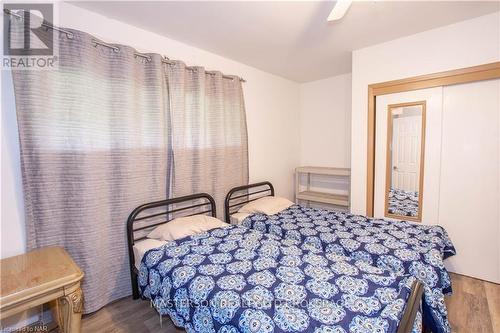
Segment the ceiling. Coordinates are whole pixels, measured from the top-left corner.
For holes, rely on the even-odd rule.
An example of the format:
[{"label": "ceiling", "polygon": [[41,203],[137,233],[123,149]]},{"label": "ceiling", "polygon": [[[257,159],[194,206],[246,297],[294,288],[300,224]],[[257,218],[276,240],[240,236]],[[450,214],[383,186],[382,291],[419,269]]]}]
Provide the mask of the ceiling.
[{"label": "ceiling", "polygon": [[72,2],[78,6],[185,43],[298,82],[312,81],[351,71],[351,51],[372,45],[500,10],[500,2],[432,1],[374,1],[354,2],[344,18],[335,22],[327,22],[327,18],[334,5],[332,1],[256,1],[252,2],[232,1],[217,2],[205,1],[201,2],[131,1],[110,1],[88,2]]}]

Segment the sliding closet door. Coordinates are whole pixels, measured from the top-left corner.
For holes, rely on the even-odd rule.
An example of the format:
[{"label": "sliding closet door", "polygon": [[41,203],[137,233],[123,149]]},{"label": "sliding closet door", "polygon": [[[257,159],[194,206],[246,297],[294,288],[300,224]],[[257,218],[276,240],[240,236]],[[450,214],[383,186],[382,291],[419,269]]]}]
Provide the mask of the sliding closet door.
[{"label": "sliding closet door", "polygon": [[451,271],[495,282],[500,283],[500,232],[499,159],[500,149],[499,140],[500,80],[490,80],[444,87],[443,93],[443,112],[441,174],[439,205],[439,223],[446,228],[457,250],[457,255],[445,261]]},{"label": "sliding closet door", "polygon": [[[425,102],[425,142],[423,148],[424,152],[423,179],[422,222],[428,224],[436,224],[438,219],[438,208],[439,188],[437,185],[439,182],[442,108],[442,86],[437,88],[423,89],[414,91],[377,96],[376,103],[376,136],[375,159],[375,175],[374,216],[378,218],[383,218],[387,215],[386,209],[387,191],[386,187],[387,167],[393,171],[394,167],[387,164],[387,150],[390,146],[387,144],[388,130],[388,110],[392,105],[419,102]],[[396,119],[392,119],[394,133],[394,125],[398,127]],[[396,157],[397,153],[394,151],[392,155]]]}]

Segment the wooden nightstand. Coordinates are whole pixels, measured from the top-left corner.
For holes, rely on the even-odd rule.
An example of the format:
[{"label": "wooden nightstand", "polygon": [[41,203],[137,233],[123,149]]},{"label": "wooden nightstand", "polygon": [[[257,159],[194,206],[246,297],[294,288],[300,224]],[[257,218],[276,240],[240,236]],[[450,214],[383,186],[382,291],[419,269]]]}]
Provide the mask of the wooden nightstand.
[{"label": "wooden nightstand", "polygon": [[1,275],[0,286],[0,319],[4,318],[36,306],[51,302],[54,317],[63,333],[80,332],[81,326],[81,317],[83,305],[83,296],[80,284],[84,274],[64,249],[60,247],[48,247],[35,250],[21,255],[0,260],[0,271]]}]

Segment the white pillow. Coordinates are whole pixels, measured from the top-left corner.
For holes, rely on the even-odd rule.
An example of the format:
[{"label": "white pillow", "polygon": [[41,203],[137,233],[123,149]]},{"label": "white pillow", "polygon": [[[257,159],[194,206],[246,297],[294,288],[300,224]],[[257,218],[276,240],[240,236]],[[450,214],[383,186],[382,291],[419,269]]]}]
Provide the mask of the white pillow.
[{"label": "white pillow", "polygon": [[247,213],[251,214],[258,213],[262,213],[268,215],[272,215],[276,214],[293,205],[294,203],[284,198],[271,196],[267,196],[258,199],[247,204],[242,207],[237,211],[240,213]]},{"label": "white pillow", "polygon": [[158,248],[166,244],[166,242],[155,239],[150,239],[146,238],[146,239],[140,241],[134,244],[133,249],[135,260],[135,267],[139,270],[142,259],[142,258],[147,251],[151,249]]},{"label": "white pillow", "polygon": [[200,233],[216,228],[228,226],[227,224],[213,217],[205,215],[195,215],[193,216],[177,218],[159,226],[150,232],[147,237],[154,239],[158,239],[166,241],[170,241],[182,238],[188,236]]},{"label": "white pillow", "polygon": [[242,213],[236,212],[238,213],[235,213],[230,216],[230,220],[231,224],[236,224],[236,225],[241,223],[247,217],[251,215],[252,214],[246,213]]}]

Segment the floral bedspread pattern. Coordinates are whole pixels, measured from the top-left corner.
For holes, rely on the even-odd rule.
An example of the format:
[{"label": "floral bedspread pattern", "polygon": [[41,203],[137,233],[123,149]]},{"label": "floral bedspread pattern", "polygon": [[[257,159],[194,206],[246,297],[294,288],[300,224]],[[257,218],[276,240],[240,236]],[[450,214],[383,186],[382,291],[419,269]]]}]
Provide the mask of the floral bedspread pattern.
[{"label": "floral bedspread pattern", "polygon": [[403,216],[414,217],[418,216],[419,200],[419,193],[412,191],[406,191],[398,189],[391,188],[389,192],[388,212],[391,214]]},{"label": "floral bedspread pattern", "polygon": [[176,325],[185,328],[187,332],[227,333],[232,332],[256,333],[279,332],[335,332],[369,333],[374,332],[395,332],[404,310],[414,276],[404,276],[351,259],[333,252],[325,253],[295,240],[288,240],[239,226],[228,226],[168,243],[162,247],[148,251],[142,259],[139,276],[139,285],[142,296],[151,300],[160,314],[168,314]]},{"label": "floral bedspread pattern", "polygon": [[289,208],[275,215],[254,214],[244,219],[241,225],[266,233],[272,234],[282,238],[296,241],[329,253],[334,253],[347,256],[381,268],[389,269],[398,275],[411,274],[423,282],[425,286],[424,290],[423,315],[424,324],[434,332],[451,332],[443,295],[451,293],[451,283],[449,275],[443,264],[444,259],[455,254],[455,249],[445,230],[439,226],[433,226],[401,221],[391,221],[379,219],[369,219],[363,216],[329,210],[305,207],[298,205],[294,205]]}]

